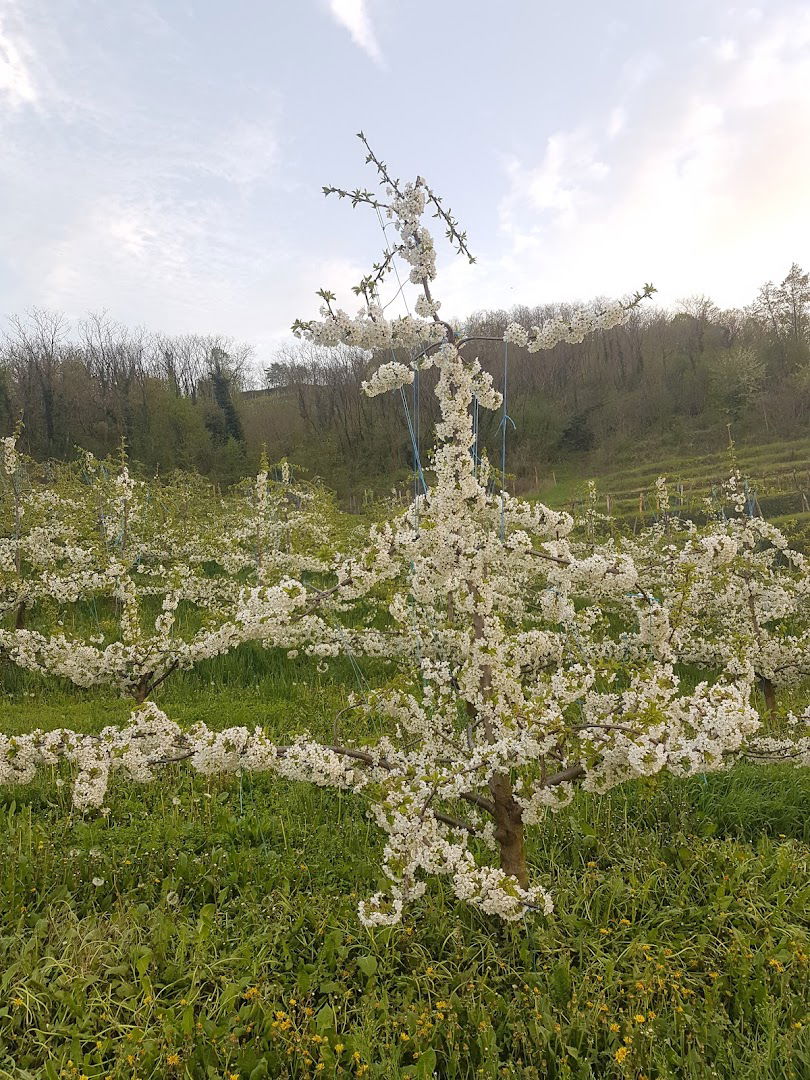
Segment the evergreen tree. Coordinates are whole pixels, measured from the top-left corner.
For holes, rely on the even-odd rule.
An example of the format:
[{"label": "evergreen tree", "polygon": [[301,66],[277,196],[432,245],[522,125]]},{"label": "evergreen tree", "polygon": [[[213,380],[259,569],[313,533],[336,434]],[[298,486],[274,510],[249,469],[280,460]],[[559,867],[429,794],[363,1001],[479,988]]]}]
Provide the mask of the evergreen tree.
[{"label": "evergreen tree", "polygon": [[245,441],[242,425],[234,403],[231,388],[232,377],[227,369],[228,355],[221,349],[215,347],[211,351],[211,362],[210,377],[214,401],[222,416],[222,431],[224,435],[223,442],[232,439],[243,446]]}]

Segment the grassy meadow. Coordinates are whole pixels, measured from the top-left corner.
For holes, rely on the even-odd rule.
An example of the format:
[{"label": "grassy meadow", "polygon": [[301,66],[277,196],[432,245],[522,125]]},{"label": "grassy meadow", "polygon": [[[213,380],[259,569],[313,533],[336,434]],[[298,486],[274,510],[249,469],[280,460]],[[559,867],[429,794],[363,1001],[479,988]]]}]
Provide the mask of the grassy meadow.
[{"label": "grassy meadow", "polygon": [[[18,1080],[325,1077],[584,1078],[799,1080],[810,1076],[809,942],[810,777],[805,769],[739,767],[730,773],[680,782],[670,779],[632,784],[597,799],[583,796],[532,834],[532,873],[554,893],[555,915],[511,927],[459,905],[437,879],[399,928],[365,931],[356,917],[356,901],[378,888],[381,838],[357,797],[255,775],[208,782],[173,765],[162,782],[144,786],[116,780],[108,797],[109,814],[83,818],[71,811],[69,785],[56,776],[0,792],[0,1077]],[[166,684],[158,699],[169,714],[183,723],[262,725],[279,734],[305,728],[328,737],[348,689],[384,678],[381,665],[335,662],[325,675],[308,659],[246,647]],[[6,668],[0,726],[6,732],[61,726],[92,731],[128,715],[128,702],[45,682]]]},{"label": "grassy meadow", "polygon": [[[572,805],[529,832],[532,873],[554,895],[555,914],[511,926],[460,905],[439,879],[397,928],[366,931],[357,919],[356,902],[384,885],[379,866],[383,837],[367,819],[363,798],[262,776],[208,780],[173,765],[160,782],[144,786],[113,778],[104,814],[78,815],[71,807],[69,776],[56,771],[27,786],[0,790],[0,1080],[247,1080],[324,1077],[516,1078],[562,1080],[805,1080],[810,1077],[810,773],[785,767],[738,767],[728,773],[682,781],[664,777],[625,785],[598,799],[580,793]],[[364,739],[348,712],[334,728],[349,692],[386,681],[388,669],[380,662],[339,660],[319,672],[317,661],[244,645],[231,654],[169,679],[157,692],[156,701],[180,724],[259,725],[283,738],[305,729],[317,736]],[[128,718],[131,702],[25,673],[0,660],[0,732],[62,727],[91,732]],[[678,493],[672,509],[691,513],[731,468],[728,454],[655,460],[596,476],[620,529],[650,522],[653,513],[638,498],[663,473]],[[800,542],[806,522],[792,504],[810,482],[810,442],[737,452],[736,461],[755,476],[759,503]],[[538,493],[552,505],[572,507],[583,500],[582,475],[560,471]],[[782,694],[781,708],[803,709],[808,696]],[[47,631],[50,609],[31,613]],[[78,606],[73,617],[99,619]]]},{"label": "grassy meadow", "polygon": [[751,492],[757,503],[757,511],[786,532],[796,544],[805,547],[810,536],[810,440],[806,438],[737,445],[719,451],[703,449],[697,437],[686,451],[682,446],[670,452],[660,444],[649,447],[628,446],[622,455],[608,463],[600,462],[598,455],[590,455],[585,463],[571,459],[538,477],[538,496],[554,508],[582,508],[585,492],[583,477],[594,477],[600,497],[599,509],[610,514],[617,526],[630,530],[650,524],[654,518],[652,487],[657,477],[665,476],[669,483],[672,511],[699,521],[704,513],[704,499],[736,468],[751,478]]}]

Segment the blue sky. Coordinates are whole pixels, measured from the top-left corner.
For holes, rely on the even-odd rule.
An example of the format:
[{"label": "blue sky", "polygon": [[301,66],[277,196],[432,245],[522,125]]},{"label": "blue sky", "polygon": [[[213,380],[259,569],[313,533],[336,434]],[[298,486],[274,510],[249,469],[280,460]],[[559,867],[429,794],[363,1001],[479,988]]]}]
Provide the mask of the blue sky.
[{"label": "blue sky", "polygon": [[403,177],[423,174],[459,217],[479,262],[471,268],[440,246],[440,278],[435,290],[447,315],[463,316],[472,310],[625,293],[652,279],[666,304],[703,292],[723,305],[747,304],[765,279],[781,279],[793,260],[810,264],[810,5],[783,0],[751,5],[700,0],[481,2],[477,0],[288,0],[0,0],[0,317],[37,304],[75,317],[104,309],[121,322],[172,332],[217,332],[254,343],[263,361],[295,318],[316,315],[315,288],[328,285],[350,311],[357,306],[348,290],[379,253],[381,237],[374,215],[322,197],[322,183],[355,186],[373,181],[354,133],[363,128],[379,154]]}]

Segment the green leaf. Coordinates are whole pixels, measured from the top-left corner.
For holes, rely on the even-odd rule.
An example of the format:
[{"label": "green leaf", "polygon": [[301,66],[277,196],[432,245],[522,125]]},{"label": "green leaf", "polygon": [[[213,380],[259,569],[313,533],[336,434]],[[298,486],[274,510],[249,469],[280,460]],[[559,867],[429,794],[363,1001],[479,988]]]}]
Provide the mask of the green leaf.
[{"label": "green leaf", "polygon": [[192,1036],[195,1029],[195,1021],[193,1006],[189,1005],[184,1008],[181,1024],[181,1030],[185,1036]]},{"label": "green leaf", "polygon": [[153,954],[151,949],[146,948],[141,955],[137,957],[135,966],[138,973],[141,977],[145,975],[151,962]]},{"label": "green leaf", "polygon": [[421,1053],[417,1063],[402,1070],[401,1074],[403,1078],[409,1077],[415,1080],[425,1080],[434,1076],[436,1067],[437,1059],[435,1051],[431,1048]]},{"label": "green leaf", "polygon": [[359,968],[365,975],[369,977],[375,974],[378,968],[378,962],[375,956],[366,955],[358,958],[357,963]]},{"label": "green leaf", "polygon": [[315,1026],[318,1032],[323,1032],[335,1028],[335,1014],[333,1008],[329,1005],[325,1003],[319,1010],[315,1017]]},{"label": "green leaf", "polygon": [[437,1062],[437,1057],[435,1051],[431,1048],[421,1053],[417,1066],[417,1071],[415,1075],[419,1077],[431,1077],[435,1070]]}]

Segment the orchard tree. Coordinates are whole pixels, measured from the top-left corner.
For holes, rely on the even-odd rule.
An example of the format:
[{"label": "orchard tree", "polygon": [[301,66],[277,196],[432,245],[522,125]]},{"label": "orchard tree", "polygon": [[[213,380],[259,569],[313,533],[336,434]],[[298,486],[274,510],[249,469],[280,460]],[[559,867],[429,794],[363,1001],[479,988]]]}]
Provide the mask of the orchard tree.
[{"label": "orchard tree", "polygon": [[[402,184],[361,137],[382,191],[324,189],[387,217],[398,237],[355,289],[363,307],[354,317],[337,308],[334,293],[322,288],[320,319],[295,322],[295,332],[315,344],[391,352],[364,384],[367,395],[404,390],[420,371],[434,370],[439,416],[426,484],[405,513],[371,529],[367,547],[334,565],[335,584],[315,598],[293,580],[252,592],[245,620],[257,637],[265,623],[276,636],[295,621],[301,648],[321,657],[346,651],[388,656],[396,670],[389,684],[349,703],[387,732],[359,743],[319,741],[304,734],[282,746],[256,728],[182,730],[149,702],[126,730],[109,729],[96,741],[94,753],[138,779],[149,779],[161,763],[184,760],[202,773],[262,771],[361,793],[387,839],[383,860],[389,887],[360,904],[360,919],[368,926],[397,923],[406,904],[424,893],[430,875],[448,876],[456,897],[510,921],[553,906],[548,890],[529,876],[525,832],[571,801],[578,787],[601,794],[624,781],[667,771],[680,776],[724,768],[748,750],[761,725],[750,695],[756,672],[744,662],[720,678],[684,685],[660,637],[670,615],[643,587],[645,567],[619,548],[580,550],[569,542],[571,516],[512,498],[494,484],[487,464],[474,459],[473,407],[498,410],[503,400],[476,357],[477,342],[443,317],[435,294],[436,255],[425,212],[440,220],[455,251],[471,259],[466,236],[424,178]],[[525,327],[512,322],[499,340],[538,353],[621,324],[653,290],[649,285],[622,302],[593,305]],[[7,740],[1,759],[6,780],[30,777],[37,766],[85,752],[87,737],[58,731]],[[643,599],[631,609],[643,646],[619,655],[601,613],[605,605],[638,592]],[[399,260],[418,295],[411,314],[390,318],[380,302],[380,287]],[[361,600],[365,611],[377,599],[381,625],[344,631],[311,611],[316,601],[344,611]],[[654,546],[641,557],[659,557]],[[807,739],[796,753],[809,754]]]}]

